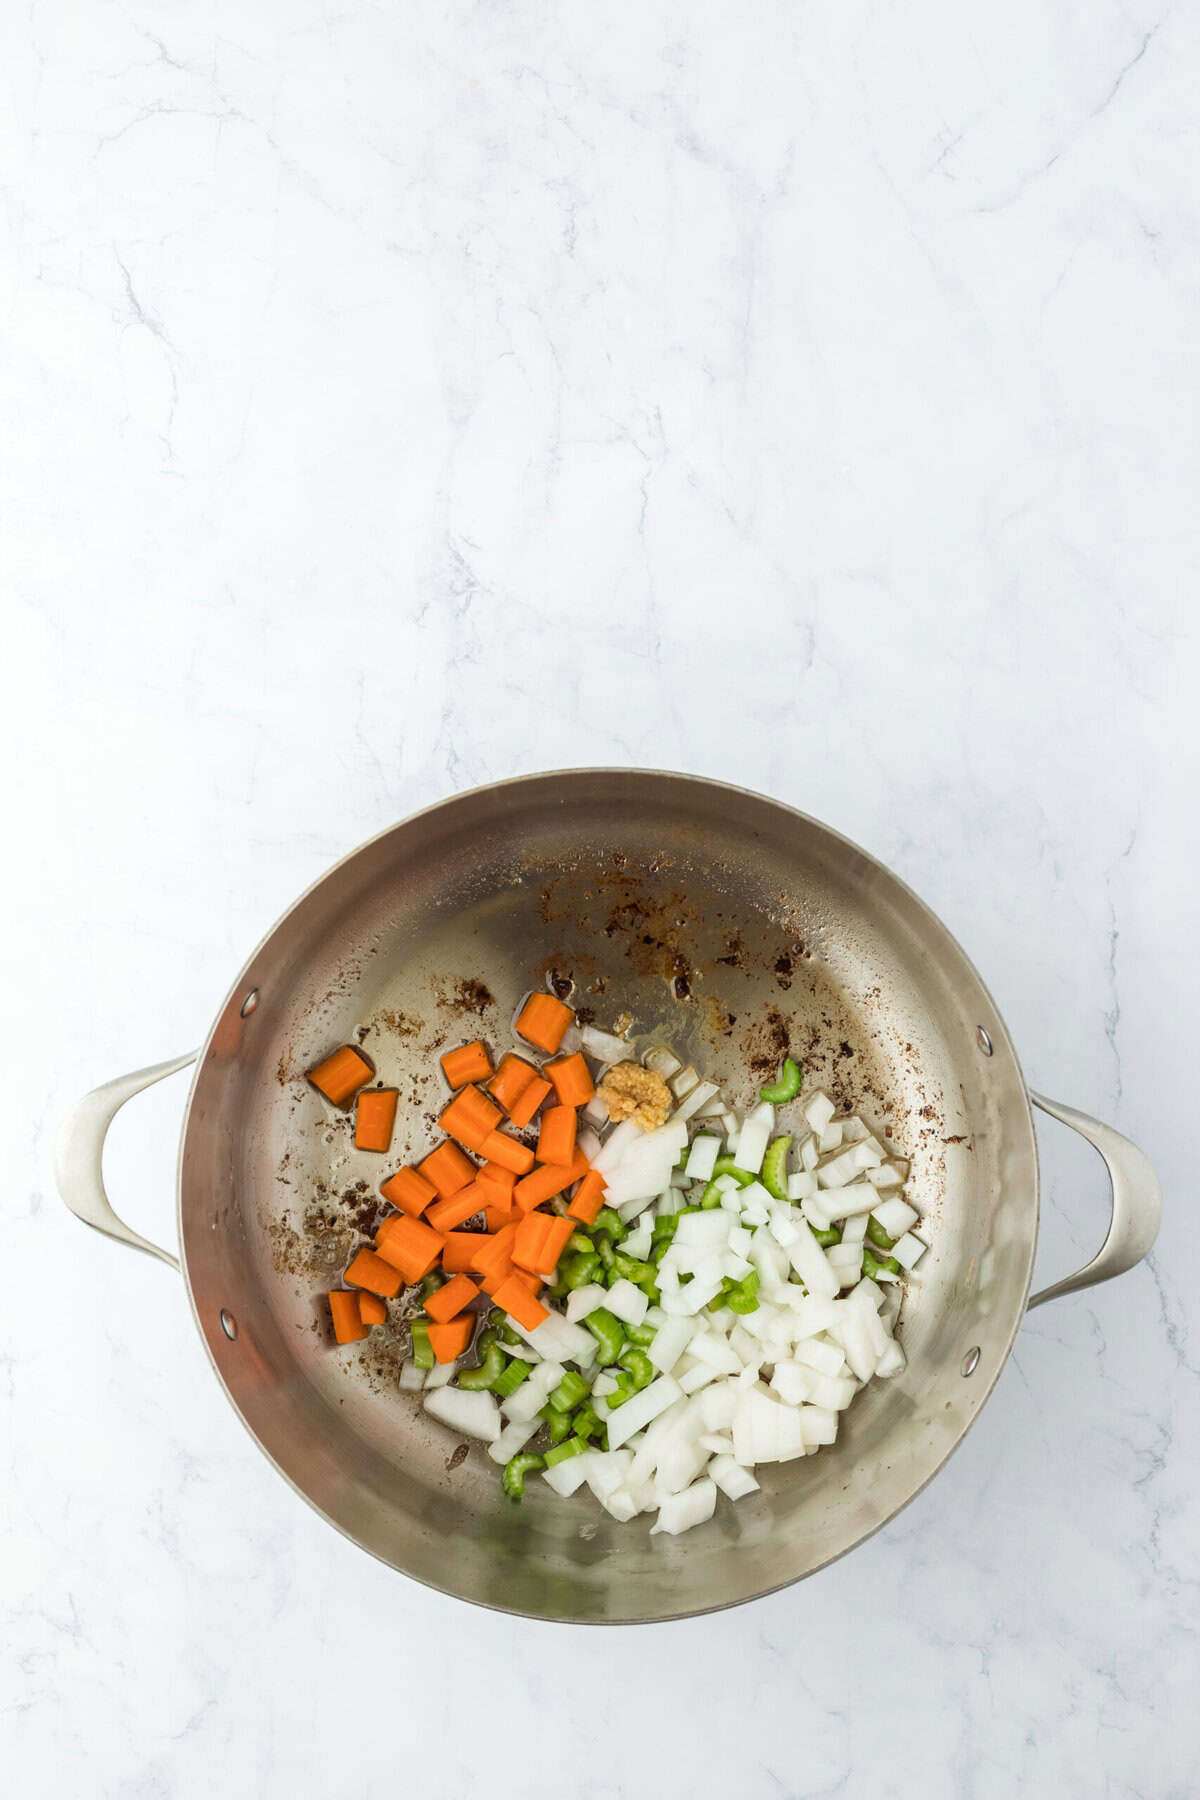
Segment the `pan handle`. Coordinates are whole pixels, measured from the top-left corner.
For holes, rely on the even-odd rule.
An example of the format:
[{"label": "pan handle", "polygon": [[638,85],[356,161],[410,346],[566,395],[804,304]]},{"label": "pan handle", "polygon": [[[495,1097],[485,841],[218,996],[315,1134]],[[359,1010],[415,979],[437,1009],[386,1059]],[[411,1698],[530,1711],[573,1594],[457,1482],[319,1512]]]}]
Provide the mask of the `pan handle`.
[{"label": "pan handle", "polygon": [[1030,1098],[1039,1109],[1077,1131],[1098,1150],[1106,1165],[1112,1186],[1112,1213],[1109,1231],[1100,1251],[1083,1269],[1032,1296],[1027,1309],[1123,1274],[1146,1256],[1158,1235],[1162,1203],[1160,1183],[1146,1155],[1126,1137],[1088,1115],[1031,1091]]},{"label": "pan handle", "polygon": [[104,1188],[102,1168],[103,1148],[109,1127],[120,1108],[137,1093],[194,1062],[199,1052],[194,1051],[122,1076],[86,1094],[63,1123],[56,1143],[55,1172],[60,1196],[76,1216],[105,1235],[151,1255],[180,1270],[179,1258],[130,1229],[113,1210]]}]

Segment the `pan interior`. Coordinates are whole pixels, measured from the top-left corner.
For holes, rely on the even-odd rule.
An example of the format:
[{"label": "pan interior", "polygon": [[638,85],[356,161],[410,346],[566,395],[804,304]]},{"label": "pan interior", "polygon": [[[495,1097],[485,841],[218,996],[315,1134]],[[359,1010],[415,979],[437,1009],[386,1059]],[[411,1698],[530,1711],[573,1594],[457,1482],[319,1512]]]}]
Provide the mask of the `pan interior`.
[{"label": "pan interior", "polygon": [[[685,777],[593,771],[531,778],[463,796],[401,825],[348,858],[304,896],[251,958],[217,1022],[193,1086],[180,1167],[181,1238],[196,1315],[218,1370],[245,1422],[288,1479],[338,1527],[399,1569],[460,1596],[527,1614],[583,1620],[655,1619],[742,1600],[808,1573],[870,1533],[928,1480],[968,1426],[1005,1360],[1027,1293],[1036,1233],[1036,1161],[1027,1100],[1005,1029],[968,962],[933,916],[880,865],[817,823],[750,794]],[[648,1536],[649,1519],[618,1526],[585,1495],[564,1501],[543,1488],[517,1507],[504,1499],[483,1447],[467,1450],[396,1387],[405,1339],[400,1308],[360,1346],[333,1348],[323,1298],[379,1216],[378,1180],[432,1146],[445,1093],[436,1056],[477,1034],[502,1051],[519,996],[551,980],[604,1029],[629,1013],[634,1049],[665,1041],[744,1105],[788,1049],[805,1064],[806,1080],[862,1114],[912,1166],[910,1189],[933,1247],[909,1285],[901,1334],[909,1365],[901,1378],[871,1384],[844,1417],[838,1444],[800,1462],[758,1470],[763,1489],[679,1540]],[[343,1041],[358,1042],[402,1097],[392,1153],[384,1159],[353,1149],[351,1117],[332,1112],[304,1080],[304,1070]],[[238,1320],[234,1341],[221,1330],[222,1308]],[[994,1054],[981,1054],[977,1027],[989,1031]],[[963,1357],[978,1347],[978,1366],[964,1378]]]}]

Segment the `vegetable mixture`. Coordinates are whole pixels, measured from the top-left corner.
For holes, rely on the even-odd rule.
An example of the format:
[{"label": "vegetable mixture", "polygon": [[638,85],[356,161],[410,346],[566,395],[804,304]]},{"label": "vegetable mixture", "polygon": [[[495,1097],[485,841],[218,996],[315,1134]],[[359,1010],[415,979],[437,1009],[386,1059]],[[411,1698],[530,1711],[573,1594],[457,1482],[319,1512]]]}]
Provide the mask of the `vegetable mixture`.
[{"label": "vegetable mixture", "polygon": [[[449,1050],[439,1060],[452,1095],[439,1120],[446,1137],[418,1163],[395,1171],[379,1187],[394,1209],[345,1271],[346,1288],[328,1295],[335,1341],[352,1344],[387,1318],[386,1301],[413,1289],[420,1303],[399,1385],[422,1393],[425,1410],[459,1434],[485,1442],[507,1496],[521,1502],[533,1475],[565,1497],[584,1486],[619,1521],[653,1513],[652,1533],[679,1534],[713,1516],[719,1491],[733,1502],[759,1489],[754,1467],[807,1455],[836,1440],[839,1416],[870,1379],[897,1375],[906,1363],[894,1334],[905,1279],[926,1250],[903,1190],[907,1169],[856,1115],[839,1118],[824,1092],[803,1096],[801,1069],[790,1057],[744,1117],[729,1108],[716,1087],[661,1046],[635,1062],[622,1038],[576,1024],[572,1010],[549,992],[527,995],[513,1023],[522,1044],[494,1063],[482,1040]],[[341,1046],[308,1075],[332,1106],[356,1108],[356,1145],[386,1154],[396,1120],[397,1090],[367,1086],[374,1071],[357,1049]],[[512,1135],[536,1123],[536,1150]]]}]

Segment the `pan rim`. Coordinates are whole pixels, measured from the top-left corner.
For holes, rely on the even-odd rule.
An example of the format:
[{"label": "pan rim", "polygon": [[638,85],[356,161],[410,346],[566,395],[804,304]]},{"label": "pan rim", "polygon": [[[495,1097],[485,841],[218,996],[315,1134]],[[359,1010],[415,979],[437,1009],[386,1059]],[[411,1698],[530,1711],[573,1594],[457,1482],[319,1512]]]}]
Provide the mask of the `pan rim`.
[{"label": "pan rim", "polygon": [[[176,1166],[176,1221],[181,1270],[194,1324],[214,1373],[236,1415],[255,1446],[297,1496],[344,1539],[397,1574],[445,1596],[505,1616],[562,1626],[651,1626],[707,1616],[778,1594],[832,1566],[898,1518],[941,1472],[977,1422],[1008,1363],[1027,1308],[1040,1230],[1040,1162],[1031,1099],[1015,1044],[995,1000],[971,958],[935,910],[890,867],[836,828],[769,794],[704,775],[626,765],[599,765],[527,772],[456,791],[409,814],[376,832],[332,863],[297,895],[256,943],[227,990],[197,1055],[182,1118]],[[479,796],[552,782],[606,776],[698,786],[764,804],[820,832],[862,858],[902,892],[958,960],[990,1014],[987,1026],[994,1054],[1006,1056],[1016,1077],[1031,1159],[1032,1232],[1020,1300],[993,1371],[961,1430],[926,1476],[884,1517],[808,1570],[730,1598],[652,1615],[574,1617],[564,1612],[536,1611],[478,1596],[401,1568],[325,1510],[291,1475],[261,1440],[227,1381],[203,1323],[192,1284],[183,1217],[184,1170],[194,1102],[217,1032],[236,996],[243,993],[257,959],[288,920],[334,875],[376,844],[423,819]]]}]

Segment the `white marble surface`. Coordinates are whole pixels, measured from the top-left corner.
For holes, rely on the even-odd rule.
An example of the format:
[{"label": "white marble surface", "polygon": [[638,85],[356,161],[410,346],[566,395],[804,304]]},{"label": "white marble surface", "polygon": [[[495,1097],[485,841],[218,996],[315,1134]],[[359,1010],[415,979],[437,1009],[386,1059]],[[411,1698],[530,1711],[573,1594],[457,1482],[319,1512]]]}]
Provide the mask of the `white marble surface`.
[{"label": "white marble surface", "polygon": [[[1007,6],[559,5],[34,0],[5,12],[4,649],[10,872],[0,911],[8,928],[4,1336],[2,1747],[10,1791],[67,1797],[352,1796],[415,1784],[426,1799],[525,1795],[541,1776],[589,1800],[667,1796],[1180,1797],[1197,1792],[1198,1360],[1194,1266],[1197,781],[1197,9],[1156,0]],[[1151,1266],[1031,1319],[978,1430],[908,1513],[848,1560],[800,1588],[724,1617],[617,1635],[527,1625],[467,1610],[378,1569],[298,1504],[249,1443],[215,1385],[170,1273],[82,1231],[54,1199],[47,1170],[55,1120],[85,1086],[195,1043],[247,948],[300,887],[365,834],[454,789],[521,770],[604,761],[690,768],[770,791],[832,822],[899,869],[958,932],[1008,1016],[1032,1083],[1111,1120],[1157,1152],[1169,1209]],[[121,1116],[109,1149],[110,1187],[137,1226],[166,1235],[182,1084],[167,1084]],[[1043,1276],[1086,1260],[1103,1231],[1103,1177],[1089,1150],[1047,1127]]]}]

